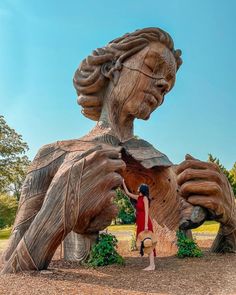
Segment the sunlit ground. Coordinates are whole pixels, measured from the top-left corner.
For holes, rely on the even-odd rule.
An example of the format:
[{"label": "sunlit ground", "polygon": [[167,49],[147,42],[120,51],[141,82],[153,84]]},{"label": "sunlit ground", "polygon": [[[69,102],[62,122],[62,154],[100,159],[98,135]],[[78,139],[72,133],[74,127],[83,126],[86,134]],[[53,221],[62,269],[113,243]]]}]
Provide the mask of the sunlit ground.
[{"label": "sunlit ground", "polygon": [[[107,230],[111,233],[119,233],[125,232],[129,234],[130,235],[117,235],[118,240],[129,240],[131,237],[135,232],[136,228],[134,224],[130,225],[112,225],[107,228]],[[219,223],[212,221],[208,221],[203,224],[203,225],[196,229],[192,229],[193,234],[206,234],[212,235],[217,233],[219,228]],[[9,236],[10,236],[11,228],[7,228],[7,229],[0,230],[0,251],[4,249],[6,247]]]}]

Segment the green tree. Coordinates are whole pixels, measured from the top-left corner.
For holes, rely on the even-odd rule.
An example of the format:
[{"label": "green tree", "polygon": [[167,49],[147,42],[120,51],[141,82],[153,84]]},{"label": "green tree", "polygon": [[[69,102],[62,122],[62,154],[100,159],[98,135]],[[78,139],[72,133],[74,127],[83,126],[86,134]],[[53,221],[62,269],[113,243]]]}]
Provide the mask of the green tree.
[{"label": "green tree", "polygon": [[233,176],[234,180],[236,180],[236,162],[235,162],[232,169],[228,172]]},{"label": "green tree", "polygon": [[4,228],[12,225],[14,221],[17,209],[18,203],[15,197],[2,194],[0,196],[0,229],[2,229]]},{"label": "green tree", "polygon": [[230,176],[232,179],[232,184],[231,184],[232,186],[235,197],[236,197],[236,162],[235,162],[232,168],[229,172]]},{"label": "green tree", "polygon": [[119,212],[117,217],[121,222],[123,224],[131,224],[135,222],[135,211],[128,197],[124,194],[122,190],[118,189],[117,190],[116,192],[117,196],[115,200],[115,203],[118,207],[119,208]]},{"label": "green tree", "polygon": [[236,198],[236,176],[235,178],[236,172],[236,162],[233,167],[229,172],[222,164],[221,164],[218,158],[214,157],[210,154],[208,154],[208,162],[212,162],[218,165],[218,166],[223,173],[224,173],[228,180],[233,190],[235,196]]},{"label": "green tree", "polygon": [[22,140],[22,136],[18,134],[15,130],[8,126],[3,116],[0,116],[0,193],[10,193],[14,195],[18,200],[20,195],[20,189],[26,175],[26,171],[28,167],[30,162],[28,158],[25,154],[28,149],[28,145]]}]

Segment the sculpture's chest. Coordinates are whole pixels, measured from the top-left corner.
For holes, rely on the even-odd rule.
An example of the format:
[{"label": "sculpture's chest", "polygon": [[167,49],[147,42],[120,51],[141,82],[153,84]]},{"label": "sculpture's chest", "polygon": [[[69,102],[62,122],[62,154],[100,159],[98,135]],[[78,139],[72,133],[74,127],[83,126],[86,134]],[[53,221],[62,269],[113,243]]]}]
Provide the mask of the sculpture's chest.
[{"label": "sculpture's chest", "polygon": [[137,161],[123,153],[123,159],[126,163],[126,170],[121,174],[124,178],[128,188],[132,193],[137,194],[138,187],[143,183],[148,184],[150,191],[150,195],[152,199],[150,207],[150,211],[152,218],[156,220],[158,224],[162,225],[166,225],[168,228],[173,229],[177,228],[179,223],[179,199],[177,193],[177,186],[175,173],[171,167],[154,167],[149,169],[145,168]]}]

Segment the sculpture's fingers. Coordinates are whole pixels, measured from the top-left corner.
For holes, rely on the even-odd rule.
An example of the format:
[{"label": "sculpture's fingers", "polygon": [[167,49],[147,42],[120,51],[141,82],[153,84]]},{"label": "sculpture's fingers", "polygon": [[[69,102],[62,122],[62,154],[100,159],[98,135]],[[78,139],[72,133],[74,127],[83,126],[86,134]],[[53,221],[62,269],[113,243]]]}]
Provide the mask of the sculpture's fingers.
[{"label": "sculpture's fingers", "polygon": [[122,185],[123,178],[119,174],[115,172],[112,172],[108,174],[103,178],[102,184],[103,183],[105,189],[110,190],[116,189],[118,187]]},{"label": "sculpture's fingers", "polygon": [[126,169],[126,165],[124,161],[122,160],[116,160],[108,159],[106,162],[106,166],[105,168],[107,172],[118,172],[120,173]]},{"label": "sculpture's fingers", "polygon": [[185,160],[199,160],[195,158],[191,155],[189,154],[188,154],[185,155]]},{"label": "sculpture's fingers", "polygon": [[98,149],[93,152],[86,157],[85,168],[85,169],[93,171],[94,170],[95,172],[98,168],[101,169],[100,165],[106,165],[106,160],[107,162],[109,158],[112,159],[121,159],[121,149],[119,146],[118,148],[108,149]]},{"label": "sculpture's fingers", "polygon": [[96,211],[96,215],[100,213],[100,211],[104,209],[105,207],[110,206],[111,202],[113,202],[113,201],[116,196],[116,192],[115,190],[111,190],[107,192],[106,193],[99,196],[98,195],[96,201],[94,197],[93,207]]},{"label": "sculpture's fingers", "polygon": [[122,182],[122,178],[118,173],[112,172],[103,177],[99,184],[100,188],[99,186],[100,191],[94,196],[96,196],[93,200],[93,204],[94,208],[97,208],[98,212],[105,206],[110,205],[116,196],[116,192],[115,189],[120,186]]},{"label": "sculpture's fingers", "polygon": [[98,121],[101,113],[101,107],[86,107],[81,111],[84,116],[96,121]]},{"label": "sculpture's fingers", "polygon": [[[86,212],[88,206],[92,205],[92,209],[96,211],[96,206],[97,208],[98,204],[102,204],[105,202],[110,202],[110,197],[115,198],[116,194],[115,189],[120,186],[121,186],[122,182],[122,178],[119,174],[115,172],[112,172],[105,175],[99,175],[97,172],[97,175],[92,178],[91,177],[86,179],[82,178],[81,193],[80,210],[81,208],[82,212]],[[91,179],[93,180],[91,185]]]},{"label": "sculpture's fingers", "polygon": [[81,95],[79,96],[78,96],[77,100],[78,104],[84,107],[101,107],[102,105],[102,101],[100,97],[99,96],[89,95]]},{"label": "sculpture's fingers", "polygon": [[121,158],[121,147],[115,147],[113,148],[104,148],[98,149],[91,154],[89,156],[86,162],[89,163],[95,160],[92,158],[96,158],[96,161],[100,160],[98,159],[106,158],[117,159]]},{"label": "sculpture's fingers", "polygon": [[103,149],[97,152],[100,157],[114,159],[120,159],[121,157],[121,149],[123,148],[119,147],[115,147],[111,149]]},{"label": "sculpture's fingers", "polygon": [[116,172],[121,173],[125,170],[126,166],[125,162],[121,159],[113,159],[106,158],[102,159],[98,159],[97,161],[93,161],[90,165],[86,165],[85,170],[84,168],[83,179],[85,181],[89,181],[89,179],[93,179],[93,180],[97,178],[101,179],[102,178],[106,175],[111,172]]},{"label": "sculpture's fingers", "polygon": [[218,215],[222,214],[223,207],[221,205],[217,198],[211,196],[211,197],[203,195],[193,195],[189,197],[188,200],[189,203],[196,206],[197,205],[201,206],[214,211]]},{"label": "sculpture's fingers", "polygon": [[[111,205],[112,201],[116,196],[116,194],[115,190],[111,190],[110,188],[113,184],[108,185],[106,188],[103,182],[99,187],[94,185],[93,188],[88,191],[87,192],[87,197],[85,197],[81,198],[79,214],[77,220],[74,230],[75,232],[80,233],[84,233],[89,226],[90,222],[94,220],[98,215],[100,215],[103,210]],[[116,214],[112,214],[113,217]]]},{"label": "sculpture's fingers", "polygon": [[189,210],[190,206],[192,209],[192,205],[185,200],[185,199],[181,197],[180,200],[180,208],[181,212],[185,210]]},{"label": "sculpture's fingers", "polygon": [[218,166],[214,163],[210,162],[204,162],[197,160],[186,160],[179,164],[175,170],[177,175],[181,173],[186,169],[190,168],[195,169],[201,169],[199,170],[209,169],[211,170],[220,172],[220,170]]},{"label": "sculpture's fingers", "polygon": [[191,180],[202,180],[215,182],[219,184],[220,186],[222,183],[222,179],[219,173],[208,169],[204,170],[201,169],[201,170],[190,168],[188,168],[184,170],[177,176],[177,182],[180,186],[186,182],[190,181]]},{"label": "sculpture's fingers", "polygon": [[86,228],[86,233],[92,233],[97,232],[104,229],[111,224],[112,219],[113,219],[117,216],[118,212],[118,209],[116,205],[114,204],[106,204],[101,210],[97,216],[93,219],[92,219],[91,223],[89,223],[87,230]]},{"label": "sculpture's fingers", "polygon": [[180,188],[180,190],[181,196],[187,199],[191,195],[215,195],[220,195],[218,194],[222,191],[221,190],[220,186],[213,182],[207,181],[191,181],[184,183]]}]

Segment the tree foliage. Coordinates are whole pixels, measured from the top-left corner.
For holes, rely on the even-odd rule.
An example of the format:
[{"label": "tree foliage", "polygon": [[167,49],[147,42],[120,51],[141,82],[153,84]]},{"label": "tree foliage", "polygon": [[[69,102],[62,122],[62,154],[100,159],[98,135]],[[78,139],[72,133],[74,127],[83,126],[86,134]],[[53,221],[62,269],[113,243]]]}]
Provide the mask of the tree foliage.
[{"label": "tree foliage", "polygon": [[11,226],[13,224],[15,217],[17,209],[18,203],[15,197],[10,196],[2,194],[0,196],[0,229]]},{"label": "tree foliage", "polygon": [[22,140],[22,136],[18,134],[15,130],[8,126],[3,116],[0,116],[0,193],[8,193],[10,192],[19,199],[20,193],[20,189],[26,175],[26,171],[28,166],[30,162],[28,158],[25,153],[28,149],[27,143]]},{"label": "tree foliage", "polygon": [[208,162],[212,162],[218,165],[218,166],[223,173],[224,173],[228,180],[233,190],[234,195],[236,198],[236,161],[234,164],[233,168],[229,171],[221,164],[218,158],[214,157],[210,154],[208,156]]},{"label": "tree foliage", "polygon": [[232,186],[235,197],[236,197],[236,162],[235,162],[232,168],[229,172],[229,174],[232,180],[232,182],[231,186]]},{"label": "tree foliage", "polygon": [[117,218],[122,224],[131,224],[135,222],[135,211],[128,197],[124,194],[122,190],[118,189],[117,188],[116,194],[117,196],[115,200],[115,204],[118,206],[119,210],[119,212]]}]

